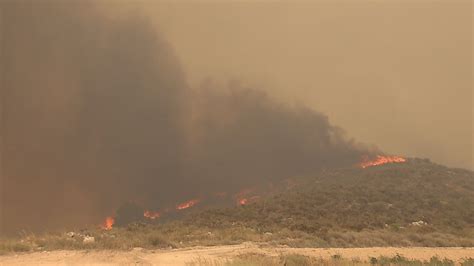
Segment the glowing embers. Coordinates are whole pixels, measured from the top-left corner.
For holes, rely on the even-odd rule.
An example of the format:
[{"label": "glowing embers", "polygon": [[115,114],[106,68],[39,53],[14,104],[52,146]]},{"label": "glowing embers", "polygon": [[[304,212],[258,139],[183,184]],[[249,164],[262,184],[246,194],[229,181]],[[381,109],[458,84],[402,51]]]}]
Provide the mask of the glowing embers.
[{"label": "glowing embers", "polygon": [[362,168],[364,168],[381,165],[389,163],[402,163],[406,162],[406,159],[402,157],[398,156],[388,156],[376,155],[378,156],[374,159],[370,159],[367,157],[363,158],[365,159],[358,165]]},{"label": "glowing embers", "polygon": [[260,197],[258,196],[250,196],[252,197],[238,199],[237,203],[241,206],[246,205],[253,202],[257,201]]},{"label": "glowing embers", "polygon": [[146,218],[154,220],[155,219],[159,218],[161,216],[160,212],[155,211],[145,210],[143,216]]},{"label": "glowing embers", "polygon": [[115,218],[113,217],[106,217],[106,218],[101,227],[106,230],[110,230],[112,229],[115,222]]},{"label": "glowing embers", "polygon": [[236,200],[237,205],[241,206],[246,205],[253,202],[257,201],[260,197],[261,196],[255,195],[256,189],[257,188],[248,188],[241,191],[234,196]]},{"label": "glowing embers", "polygon": [[200,200],[198,199],[193,199],[182,203],[178,205],[177,205],[176,209],[178,210],[182,210],[187,209],[194,206],[200,202]]}]

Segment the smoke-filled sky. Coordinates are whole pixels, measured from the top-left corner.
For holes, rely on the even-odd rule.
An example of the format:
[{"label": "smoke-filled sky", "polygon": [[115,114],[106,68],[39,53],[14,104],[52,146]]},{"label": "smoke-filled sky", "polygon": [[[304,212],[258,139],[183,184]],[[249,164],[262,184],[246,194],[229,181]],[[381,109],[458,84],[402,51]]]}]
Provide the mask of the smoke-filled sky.
[{"label": "smoke-filled sky", "polygon": [[188,73],[189,81],[198,84],[205,76],[223,80],[234,77],[259,86],[284,101],[302,103],[327,114],[332,122],[342,127],[359,140],[377,145],[387,152],[428,158],[450,166],[474,169],[473,152],[473,117],[472,25],[473,1],[390,1],[289,1],[262,1],[258,3],[235,1],[231,3],[159,4],[149,5],[146,10],[164,34],[173,44]]},{"label": "smoke-filled sky", "polygon": [[105,1],[97,5],[81,1],[73,2],[3,2],[0,11],[2,119],[2,210],[0,216],[4,233],[26,228],[36,230],[94,223],[126,201],[135,201],[148,208],[159,208],[183,199],[223,191],[233,191],[253,185],[269,183],[297,175],[307,175],[321,168],[353,165],[363,156],[377,151],[373,144],[390,153],[431,158],[448,165],[472,168],[472,67],[470,2],[430,3],[322,3],[231,2],[226,4],[194,2],[173,4],[164,2],[121,3]]}]

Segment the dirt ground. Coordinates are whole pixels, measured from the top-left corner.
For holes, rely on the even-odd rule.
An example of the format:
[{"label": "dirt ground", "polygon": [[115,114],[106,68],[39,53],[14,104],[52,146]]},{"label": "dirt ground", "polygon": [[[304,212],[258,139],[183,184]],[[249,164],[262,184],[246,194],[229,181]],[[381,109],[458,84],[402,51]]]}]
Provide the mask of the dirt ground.
[{"label": "dirt ground", "polygon": [[238,245],[234,245],[207,247],[199,247],[184,249],[160,250],[147,250],[139,248],[129,251],[85,251],[81,250],[63,251],[48,251],[20,254],[12,254],[0,256],[0,265],[113,265],[186,265],[187,263],[199,261],[224,261],[240,254],[251,253],[258,253],[270,256],[277,256],[281,254],[298,254],[322,258],[329,258],[333,255],[338,254],[347,259],[355,259],[366,260],[371,257],[387,256],[391,257],[398,254],[411,259],[428,260],[433,256],[437,256],[440,258],[447,258],[458,262],[465,258],[474,257],[474,248],[398,248],[394,247],[384,248],[315,248],[259,247],[251,242]]}]

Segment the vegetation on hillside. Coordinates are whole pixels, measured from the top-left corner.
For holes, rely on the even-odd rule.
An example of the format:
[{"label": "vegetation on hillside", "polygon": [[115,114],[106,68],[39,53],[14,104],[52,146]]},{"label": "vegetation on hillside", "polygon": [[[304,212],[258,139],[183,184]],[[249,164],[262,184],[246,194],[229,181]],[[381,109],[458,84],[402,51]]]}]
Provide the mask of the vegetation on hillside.
[{"label": "vegetation on hillside", "polygon": [[333,234],[341,234],[350,235],[349,238],[359,238],[361,234],[368,236],[377,232],[385,232],[389,235],[398,237],[400,241],[390,240],[382,241],[381,236],[373,236],[378,242],[361,242],[355,239],[351,242],[356,245],[386,244],[448,246],[455,245],[470,246],[474,245],[474,173],[466,170],[449,168],[434,164],[426,160],[413,159],[406,163],[385,165],[362,169],[353,168],[323,171],[314,177],[299,178],[296,186],[246,206],[201,212],[187,221],[191,224],[216,228],[226,228],[238,225],[264,232],[278,232],[282,230],[308,234],[320,239],[328,245],[340,245],[336,242],[332,242]]},{"label": "vegetation on hillside", "polygon": [[206,245],[234,244],[250,241],[264,245],[285,245],[295,247],[356,247],[379,246],[455,246],[474,247],[474,173],[466,170],[449,168],[419,159],[411,159],[406,163],[385,165],[361,169],[356,168],[324,170],[314,176],[295,178],[292,186],[286,187],[247,205],[228,208],[210,209],[193,213],[182,219],[154,224],[133,223],[107,231],[96,228],[45,234],[24,234],[18,239],[0,240],[0,251],[9,252],[62,249],[130,249],[134,247],[151,248],[170,248]]}]

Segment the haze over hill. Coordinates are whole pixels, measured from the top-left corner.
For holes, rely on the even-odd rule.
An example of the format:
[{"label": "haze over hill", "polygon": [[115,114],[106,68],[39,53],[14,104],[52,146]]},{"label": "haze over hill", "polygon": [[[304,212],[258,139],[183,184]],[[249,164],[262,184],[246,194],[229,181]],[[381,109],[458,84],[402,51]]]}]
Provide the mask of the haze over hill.
[{"label": "haze over hill", "polygon": [[[465,57],[469,40],[464,35],[466,14],[461,9],[465,3],[453,4],[447,14],[455,19],[440,24],[441,29],[459,28],[452,36],[454,42],[439,42],[431,35],[408,34],[417,48],[406,55],[406,61],[378,60],[385,51],[366,48],[363,41],[348,51],[342,45],[351,35],[344,37],[346,21],[338,15],[333,39],[330,31],[320,29],[318,41],[306,42],[293,35],[293,24],[314,25],[311,21],[292,20],[306,7],[286,10],[286,6],[272,6],[274,14],[288,14],[288,27],[271,23],[248,36],[245,31],[259,24],[256,19],[262,11],[262,5],[236,7],[235,20],[242,22],[229,30],[217,21],[206,22],[199,17],[217,6],[187,6],[184,13],[188,19],[186,30],[172,31],[176,18],[160,13],[184,7],[179,5],[135,5],[82,2],[63,4],[56,2],[11,2],[0,3],[2,50],[2,157],[1,218],[3,231],[14,232],[23,229],[37,230],[97,224],[125,202],[134,201],[146,208],[155,209],[211,193],[236,193],[249,186],[262,185],[298,176],[309,176],[322,170],[352,167],[364,157],[382,153],[379,149],[360,144],[331,122],[321,109],[334,116],[358,136],[368,133],[365,140],[399,148],[390,151],[432,155],[437,158],[447,157],[465,168],[472,140],[468,126],[472,121],[465,111],[469,109],[470,83],[466,81],[466,69],[471,68]],[[434,53],[448,51],[431,63],[431,53],[425,52],[416,69],[406,70],[406,62],[413,62],[414,55],[429,46],[417,36],[425,36]],[[307,98],[303,91],[311,79],[318,88],[316,108],[311,100],[302,104],[287,103],[295,99]],[[234,41],[217,42],[202,29],[218,32],[235,33]],[[386,33],[395,32],[407,40],[406,32],[394,24],[401,19],[394,14]],[[423,152],[445,146],[456,147],[458,152]],[[392,115],[384,114],[394,99],[400,99],[401,108],[389,108]],[[242,45],[245,40],[257,39],[255,35],[262,36],[262,43]],[[375,66],[384,61],[397,66],[393,72],[390,64],[374,72]],[[446,110],[438,108],[447,98],[455,102]],[[371,30],[362,34],[369,36],[378,29],[369,27],[371,21],[360,22]],[[219,81],[233,75],[229,70],[235,70],[237,78],[223,84]],[[425,15],[430,18],[442,8],[433,6]],[[254,11],[253,19],[243,19],[243,13]],[[413,29],[420,31],[428,27],[424,22]],[[350,13],[358,9],[349,5],[345,12]],[[378,6],[370,6],[366,11],[376,12]],[[362,61],[371,63],[366,67],[355,64]],[[337,10],[338,6],[324,5],[329,10]],[[287,46],[298,38],[297,47]],[[379,44],[387,44],[383,33]],[[226,14],[215,10],[218,18]],[[235,58],[241,58],[245,62],[235,63]],[[428,77],[442,80],[427,82]],[[397,96],[404,86],[408,90]],[[433,75],[439,71],[447,75]],[[215,69],[221,66],[225,73]]]}]

